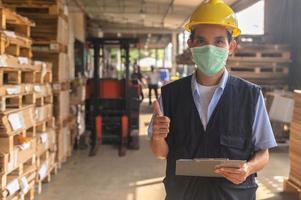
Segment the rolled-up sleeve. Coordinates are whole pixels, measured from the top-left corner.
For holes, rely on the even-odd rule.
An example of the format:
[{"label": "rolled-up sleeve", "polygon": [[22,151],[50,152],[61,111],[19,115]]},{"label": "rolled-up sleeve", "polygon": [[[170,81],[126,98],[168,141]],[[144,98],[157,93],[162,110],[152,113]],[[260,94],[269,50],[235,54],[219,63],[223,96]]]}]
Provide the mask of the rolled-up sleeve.
[{"label": "rolled-up sleeve", "polygon": [[262,92],[260,92],[256,106],[255,118],[253,124],[253,141],[255,145],[255,151],[263,150],[272,148],[277,146],[277,145],[271,125],[268,114],[266,108],[264,98]]},{"label": "rolled-up sleeve", "polygon": [[[152,127],[154,114],[153,114],[150,122],[148,126],[147,133],[148,131],[148,137],[151,137],[153,132]],[[163,113],[164,113],[162,103],[162,98],[160,95],[159,100],[160,108],[162,112]]]}]

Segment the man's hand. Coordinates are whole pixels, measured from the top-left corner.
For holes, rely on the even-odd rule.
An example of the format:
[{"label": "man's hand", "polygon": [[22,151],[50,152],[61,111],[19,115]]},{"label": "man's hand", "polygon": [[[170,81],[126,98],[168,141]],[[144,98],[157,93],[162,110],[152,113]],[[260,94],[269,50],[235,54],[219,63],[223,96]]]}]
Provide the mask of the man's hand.
[{"label": "man's hand", "polygon": [[216,168],[215,173],[219,174],[223,176],[230,181],[235,184],[240,184],[244,182],[251,173],[250,172],[250,168],[248,164],[246,163],[239,168],[224,167],[220,167]]},{"label": "man's hand", "polygon": [[164,116],[160,108],[158,101],[155,101],[153,104],[154,115],[152,127],[153,132],[152,137],[153,140],[162,140],[166,138],[169,132],[170,120],[168,117]]}]

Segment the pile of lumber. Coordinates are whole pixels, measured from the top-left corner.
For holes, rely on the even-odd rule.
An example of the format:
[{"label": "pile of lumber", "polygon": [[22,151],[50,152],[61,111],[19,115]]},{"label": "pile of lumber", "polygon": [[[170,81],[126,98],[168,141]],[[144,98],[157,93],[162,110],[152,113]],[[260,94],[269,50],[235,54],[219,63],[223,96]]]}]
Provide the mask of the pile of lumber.
[{"label": "pile of lumber", "polygon": [[294,92],[295,106],[294,105],[293,119],[291,124],[290,141],[289,157],[290,159],[290,170],[289,177],[288,179],[284,181],[284,190],[287,191],[294,191],[299,193],[299,197],[301,197],[301,154],[300,156],[301,148],[301,91],[299,90]]}]

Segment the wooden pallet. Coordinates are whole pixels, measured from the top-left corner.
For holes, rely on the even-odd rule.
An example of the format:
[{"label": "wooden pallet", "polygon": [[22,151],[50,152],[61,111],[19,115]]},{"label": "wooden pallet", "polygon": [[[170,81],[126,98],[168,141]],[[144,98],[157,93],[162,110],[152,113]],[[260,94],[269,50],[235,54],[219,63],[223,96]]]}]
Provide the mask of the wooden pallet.
[{"label": "wooden pallet", "polygon": [[39,2],[27,1],[22,0],[17,3],[14,1],[8,0],[4,0],[3,3],[11,9],[22,15],[30,13],[29,14],[35,13],[38,14],[58,15],[65,15],[66,13],[64,7],[65,6],[61,3],[57,3],[49,4],[48,0],[47,2],[48,4],[43,3]]},{"label": "wooden pallet", "polygon": [[[36,175],[36,171],[35,160],[34,158],[29,159],[27,162],[22,164],[16,169],[12,172],[7,174],[1,174],[1,192],[2,200],[8,200],[15,199],[20,200],[21,196],[26,197],[23,199],[31,200],[34,196],[34,183]],[[22,183],[20,182],[27,183],[29,187],[26,189],[21,187],[20,183]],[[13,190],[9,190],[13,185],[16,188]]]},{"label": "wooden pallet", "polygon": [[28,106],[17,110],[12,111],[8,111],[1,113],[0,114],[0,136],[12,136],[30,128],[33,127],[34,123],[34,106]]},{"label": "wooden pallet", "polygon": [[29,84],[33,84],[34,82],[34,71],[25,69],[11,68],[5,67],[7,68],[1,68],[0,66],[0,86],[7,85],[14,85]]},{"label": "wooden pallet", "polygon": [[0,11],[1,25],[0,29],[2,30],[6,30],[13,31],[17,34],[25,37],[30,38],[31,28],[34,24],[27,18],[19,15],[17,13],[10,10],[9,9],[0,7]]},{"label": "wooden pallet", "polygon": [[43,84],[52,83],[52,63],[40,61],[34,61],[33,63],[36,68],[34,80],[35,80],[34,83],[37,84]]},{"label": "wooden pallet", "polygon": [[47,6],[59,4],[63,4],[64,2],[64,0],[3,0],[1,1],[5,4],[13,4],[11,5],[18,4],[24,4],[28,6],[35,5],[43,6]]},{"label": "wooden pallet", "polygon": [[68,49],[67,45],[65,45],[61,44],[56,41],[43,41],[35,40],[33,43],[32,49],[37,52],[51,52],[58,53],[62,52],[63,53],[67,53],[67,49]]},{"label": "wooden pallet", "polygon": [[9,68],[13,69],[28,70],[36,70],[38,69],[37,66],[33,65],[33,64],[30,59],[22,57],[16,57],[11,55],[3,54],[4,55],[0,55],[0,69]]},{"label": "wooden pallet", "polygon": [[47,105],[40,106],[35,108],[36,117],[35,119],[36,123],[43,122],[53,117],[53,104],[45,104]]},{"label": "wooden pallet", "polygon": [[32,84],[22,84],[18,85],[4,85],[0,87],[0,96],[17,95],[25,94],[29,94],[33,93],[34,89]]},{"label": "wooden pallet", "polygon": [[14,110],[18,110],[24,107],[26,107],[34,104],[34,98],[32,93],[22,93],[24,94],[11,95],[1,96],[0,99],[0,112],[9,112]]},{"label": "wooden pallet", "polygon": [[37,156],[41,156],[45,151],[49,151],[54,152],[56,151],[56,136],[55,131],[56,130],[49,128],[42,132],[38,132],[36,138],[37,136],[37,143],[36,154]]},{"label": "wooden pallet", "polygon": [[[0,137],[0,142],[1,146],[0,147],[0,151],[7,154],[14,151],[14,150],[18,149],[22,151],[30,151],[35,148],[35,139],[32,139],[35,137],[35,133],[33,129],[28,129],[25,131],[21,131],[23,132],[18,134],[14,136],[12,136]],[[25,136],[29,139],[30,139],[26,144],[22,145],[20,145],[18,139],[16,138],[20,135]]]},{"label": "wooden pallet", "polygon": [[69,68],[68,55],[65,53],[54,53],[39,51],[33,51],[33,58],[36,59],[52,63],[52,70],[53,78],[53,82],[57,83],[61,83],[66,82],[69,80],[69,75],[70,73]]},{"label": "wooden pallet", "polygon": [[0,31],[0,48],[1,46],[0,53],[3,54],[7,54],[19,57],[18,56],[31,58],[32,57],[32,53],[31,48],[32,43],[31,39],[17,35],[13,32],[4,31]]},{"label": "wooden pallet", "polygon": [[40,194],[42,191],[42,183],[48,183],[52,180],[51,179],[52,174],[57,174],[57,165],[55,161],[55,159],[56,153],[47,151],[45,151],[45,152],[37,157],[37,162],[38,170],[36,178],[36,183],[38,187],[38,193]]},{"label": "wooden pallet", "polygon": [[24,14],[24,16],[25,16],[32,20],[36,23],[36,26],[32,28],[32,34],[31,32],[32,38],[36,41],[56,41],[56,43],[68,46],[69,29],[68,31],[68,20],[66,16],[62,17],[63,16],[57,16],[45,14]]}]

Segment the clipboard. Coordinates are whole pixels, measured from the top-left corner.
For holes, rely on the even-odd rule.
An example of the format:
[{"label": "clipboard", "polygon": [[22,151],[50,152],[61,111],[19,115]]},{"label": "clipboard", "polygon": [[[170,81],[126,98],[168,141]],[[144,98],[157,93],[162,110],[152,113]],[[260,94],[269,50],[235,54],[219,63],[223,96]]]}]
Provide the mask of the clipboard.
[{"label": "clipboard", "polygon": [[206,159],[208,158],[204,159],[180,159],[176,161],[176,175],[186,176],[190,176],[211,177],[222,177],[221,175],[217,174],[214,172],[217,166],[218,167],[223,167],[241,168],[239,167],[247,162],[244,160],[231,160],[222,158],[222,159],[217,158],[211,159],[212,158]]}]

